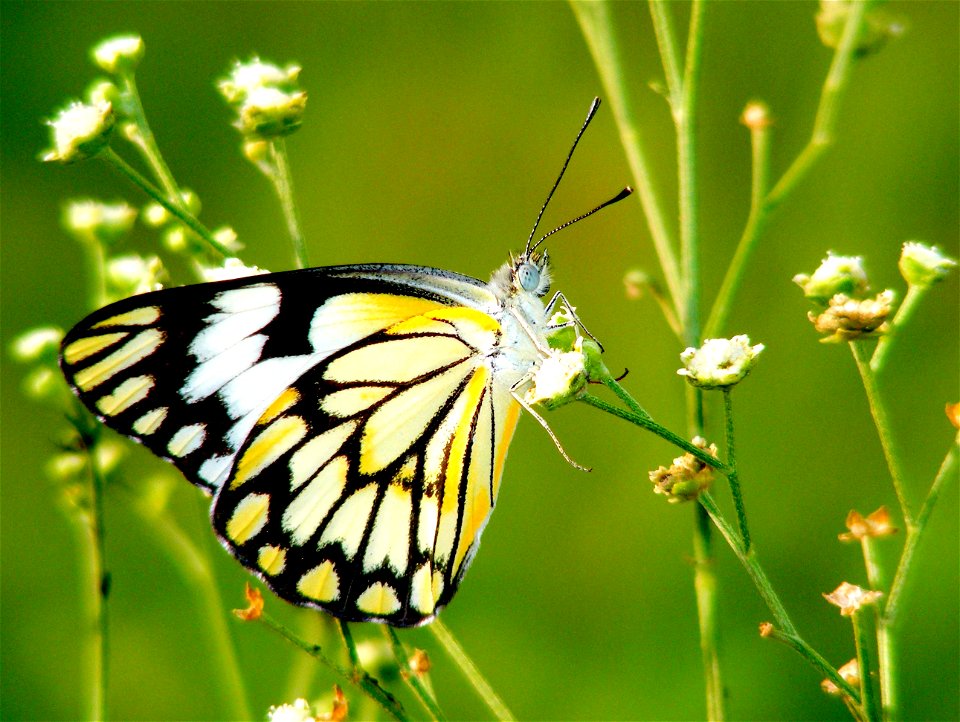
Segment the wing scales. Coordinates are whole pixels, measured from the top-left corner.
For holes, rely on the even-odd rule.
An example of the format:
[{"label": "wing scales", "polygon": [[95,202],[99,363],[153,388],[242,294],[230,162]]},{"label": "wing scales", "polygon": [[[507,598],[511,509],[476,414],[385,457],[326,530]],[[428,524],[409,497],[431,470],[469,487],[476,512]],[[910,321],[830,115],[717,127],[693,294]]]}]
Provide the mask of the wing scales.
[{"label": "wing scales", "polygon": [[[294,401],[278,416],[265,415],[239,453],[235,476],[247,467],[248,454],[258,466],[257,475],[237,485],[234,478],[222,487],[214,503],[213,525],[239,561],[258,572],[277,594],[295,603],[318,606],[344,619],[385,621],[402,627],[423,624],[453,597],[495,499],[495,459],[509,439],[509,423],[497,428],[495,407],[508,408],[513,402],[508,389],[496,386],[487,358],[497,337],[488,319],[462,335],[460,326],[435,318],[444,312],[434,311],[396,323],[335,354],[305,373],[285,394]],[[282,425],[309,418],[308,432],[261,467],[257,441],[263,434],[285,434]],[[256,536],[233,536],[249,505],[259,508],[261,494],[271,497]],[[415,360],[405,352],[412,342],[418,342],[421,354]],[[486,347],[475,348],[462,336],[489,341]],[[382,360],[373,375],[369,359],[377,356]],[[434,359],[434,369],[426,370],[426,359]]]},{"label": "wing scales", "polygon": [[500,326],[490,314],[498,302],[481,282],[455,274],[412,266],[351,266],[284,273],[156,292],[123,300],[91,315],[69,333],[64,342],[61,365],[76,393],[105,423],[174,463],[192,482],[215,495],[211,519],[224,544],[243,563],[289,601],[321,607],[344,619],[383,621],[406,627],[427,622],[454,596],[497,496],[504,456],[519,411],[506,386],[497,383],[489,361],[499,341]]}]

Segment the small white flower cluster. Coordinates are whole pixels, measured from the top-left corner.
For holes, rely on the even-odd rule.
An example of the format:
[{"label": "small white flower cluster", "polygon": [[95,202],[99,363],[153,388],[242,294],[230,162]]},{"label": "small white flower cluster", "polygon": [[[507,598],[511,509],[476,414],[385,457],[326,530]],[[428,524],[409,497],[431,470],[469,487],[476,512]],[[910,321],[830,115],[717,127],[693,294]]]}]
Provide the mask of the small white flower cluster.
[{"label": "small white flower cluster", "polygon": [[541,360],[532,373],[530,380],[530,385],[524,394],[524,400],[529,404],[543,404],[549,408],[554,408],[575,399],[580,395],[586,384],[585,359],[582,346],[583,339],[578,335],[570,351],[552,348]]},{"label": "small white flower cluster", "polygon": [[239,258],[231,257],[223,260],[221,266],[201,267],[200,271],[205,282],[213,282],[231,280],[270,273],[256,266],[247,266]]},{"label": "small white flower cluster", "polygon": [[704,341],[700,348],[687,348],[681,355],[681,359],[685,366],[677,372],[693,385],[705,389],[725,388],[739,383],[750,371],[764,348],[763,344],[751,345],[748,335],[737,335],[730,339],[709,339]]},{"label": "small white flower cluster", "polygon": [[849,256],[835,255],[832,251],[828,251],[827,256],[812,275],[796,274],[793,279],[803,290],[806,297],[816,302],[825,303],[836,294],[844,294],[848,296],[858,296],[866,292],[868,285],[868,278],[863,263],[863,258],[859,256]]},{"label": "small white flower cluster", "polygon": [[112,104],[106,101],[87,103],[74,101],[58,112],[55,117],[46,123],[51,127],[52,148],[41,156],[44,161],[57,161],[67,164],[93,157],[107,146],[116,122]]},{"label": "small white flower cluster", "polygon": [[951,270],[957,266],[957,261],[945,255],[935,246],[929,246],[919,242],[912,241],[904,243],[899,263],[899,268],[904,279],[912,286],[927,287],[942,280]]},{"label": "small white flower cluster", "polygon": [[229,76],[218,83],[218,88],[228,103],[236,110],[238,118],[235,125],[248,140],[261,140],[285,136],[295,131],[301,125],[306,103],[306,93],[299,88],[298,81],[300,67],[291,64],[284,69],[254,57],[248,62],[236,62]]}]

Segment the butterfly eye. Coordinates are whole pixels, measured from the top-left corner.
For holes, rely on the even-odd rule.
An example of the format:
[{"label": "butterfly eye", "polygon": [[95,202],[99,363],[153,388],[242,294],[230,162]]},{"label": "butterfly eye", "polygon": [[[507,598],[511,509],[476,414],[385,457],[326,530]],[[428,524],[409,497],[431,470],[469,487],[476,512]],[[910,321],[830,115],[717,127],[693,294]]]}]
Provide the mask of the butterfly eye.
[{"label": "butterfly eye", "polygon": [[541,271],[537,266],[529,262],[523,262],[517,267],[516,276],[520,286],[525,291],[535,293],[539,288],[541,281]]}]

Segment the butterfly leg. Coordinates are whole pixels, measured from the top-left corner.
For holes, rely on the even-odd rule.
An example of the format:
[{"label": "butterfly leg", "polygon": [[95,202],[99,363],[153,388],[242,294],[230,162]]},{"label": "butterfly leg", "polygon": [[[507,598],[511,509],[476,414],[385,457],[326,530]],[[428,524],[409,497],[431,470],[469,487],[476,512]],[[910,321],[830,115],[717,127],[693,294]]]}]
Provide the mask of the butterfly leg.
[{"label": "butterfly leg", "polygon": [[551,329],[560,328],[573,324],[577,326],[592,340],[600,347],[601,353],[604,349],[602,343],[594,336],[577,315],[574,308],[562,292],[563,291],[557,291],[546,306],[546,315],[549,318],[559,300],[571,316],[571,321],[551,327]]},{"label": "butterfly leg", "polygon": [[533,409],[522,397],[518,390],[522,386],[531,380],[529,374],[515,383],[511,389],[511,395],[527,412],[531,414],[546,431],[554,443],[557,449],[564,459],[576,469],[587,472],[591,471],[591,469],[583,466],[573,460],[563,447],[560,441],[550,427],[546,420]]}]

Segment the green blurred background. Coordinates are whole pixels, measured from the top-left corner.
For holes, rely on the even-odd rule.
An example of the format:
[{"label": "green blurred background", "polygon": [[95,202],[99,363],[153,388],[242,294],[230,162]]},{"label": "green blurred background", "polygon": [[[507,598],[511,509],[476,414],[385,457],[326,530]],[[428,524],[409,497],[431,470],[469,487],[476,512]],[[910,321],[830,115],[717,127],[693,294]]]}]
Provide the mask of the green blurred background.
[{"label": "green blurred background", "polygon": [[[61,199],[78,196],[143,199],[99,162],[57,168],[35,160],[48,141],[41,122],[95,77],[87,49],[107,34],[136,31],[148,45],[137,79],[157,139],[180,183],[199,192],[207,225],[232,224],[248,247],[244,259],[275,271],[291,267],[291,252],[271,189],[245,161],[213,83],[237,57],[299,62],[309,99],[307,121],[288,142],[311,260],[318,265],[381,260],[432,265],[486,278],[523,240],[600,82],[572,13],[564,3],[103,3],[2,3],[2,320],[4,351],[15,334],[44,323],[68,327],[86,313],[82,254],[58,226]],[[895,266],[902,241],[918,238],[958,253],[958,11],[952,2],[889,3],[906,20],[907,34],[857,65],[839,116],[837,143],[778,211],[753,261],[728,329],[767,345],[757,370],[735,394],[744,492],[760,557],[803,634],[836,666],[854,656],[849,624],[820,596],[844,580],[866,583],[857,548],[836,542],[846,513],[897,505],[852,359],[844,346],[819,345],[792,275],[813,270],[827,250],[864,255],[875,288],[904,287]],[[577,404],[548,416],[572,456],[595,469],[587,476],[568,466],[536,423],[522,422],[512,448],[499,504],[471,573],[443,618],[515,713],[522,719],[699,719],[705,714],[690,559],[693,508],[670,506],[650,492],[647,471],[677,455],[666,443]],[[54,411],[27,401],[19,390],[24,371],[4,357],[2,393],[2,718],[71,719],[81,715],[85,670],[81,649],[83,559],[59,491],[43,472],[63,423]],[[700,135],[705,298],[713,297],[746,218],[750,179],[748,134],[737,118],[748,99],[765,99],[774,113],[772,171],[777,178],[807,140],[831,53],[816,38],[813,2],[711,4],[706,19]],[[138,482],[164,466],[140,448],[130,450],[124,477],[132,490],[112,490],[107,500],[107,562],[112,573],[109,705],[115,719],[218,719],[230,716],[208,621],[154,533],[129,509]],[[676,373],[680,348],[651,301],[627,301],[621,280],[628,267],[657,268],[639,203],[631,199],[552,239],[556,282],[606,348],[609,367],[631,369],[625,383],[658,421],[682,430],[684,385]],[[882,378],[903,450],[911,500],[919,503],[955,433],[943,418],[943,404],[958,399],[958,286],[956,274],[929,295]],[[904,717],[954,720],[958,713],[958,502],[954,482],[936,510],[906,600],[902,636]],[[729,550],[718,547],[723,662],[731,719],[847,719],[843,706],[819,692],[819,676],[786,648],[759,638],[756,624],[771,617]],[[646,83],[663,79],[645,3],[615,5],[658,188],[669,208],[675,206],[674,138],[665,102]],[[601,109],[547,215],[545,228],[568,220],[631,181],[609,106]],[[229,620],[255,717],[286,699],[295,651],[263,628]],[[211,555],[226,609],[240,605],[245,573],[217,545],[203,518],[198,492],[183,482],[171,499],[171,519]],[[440,705],[455,720],[489,716],[425,629],[401,633],[405,642],[431,651]],[[269,609],[298,626],[304,614],[270,598]],[[319,670],[307,695],[322,695],[335,680]],[[146,252],[157,237],[141,226],[131,245]],[[708,424],[718,436],[718,407],[709,399]],[[903,536],[882,545],[891,565]],[[676,4],[677,28],[685,27],[687,5]],[[356,635],[380,639],[379,629],[360,626]],[[357,693],[348,689],[357,719],[364,715]]]}]

